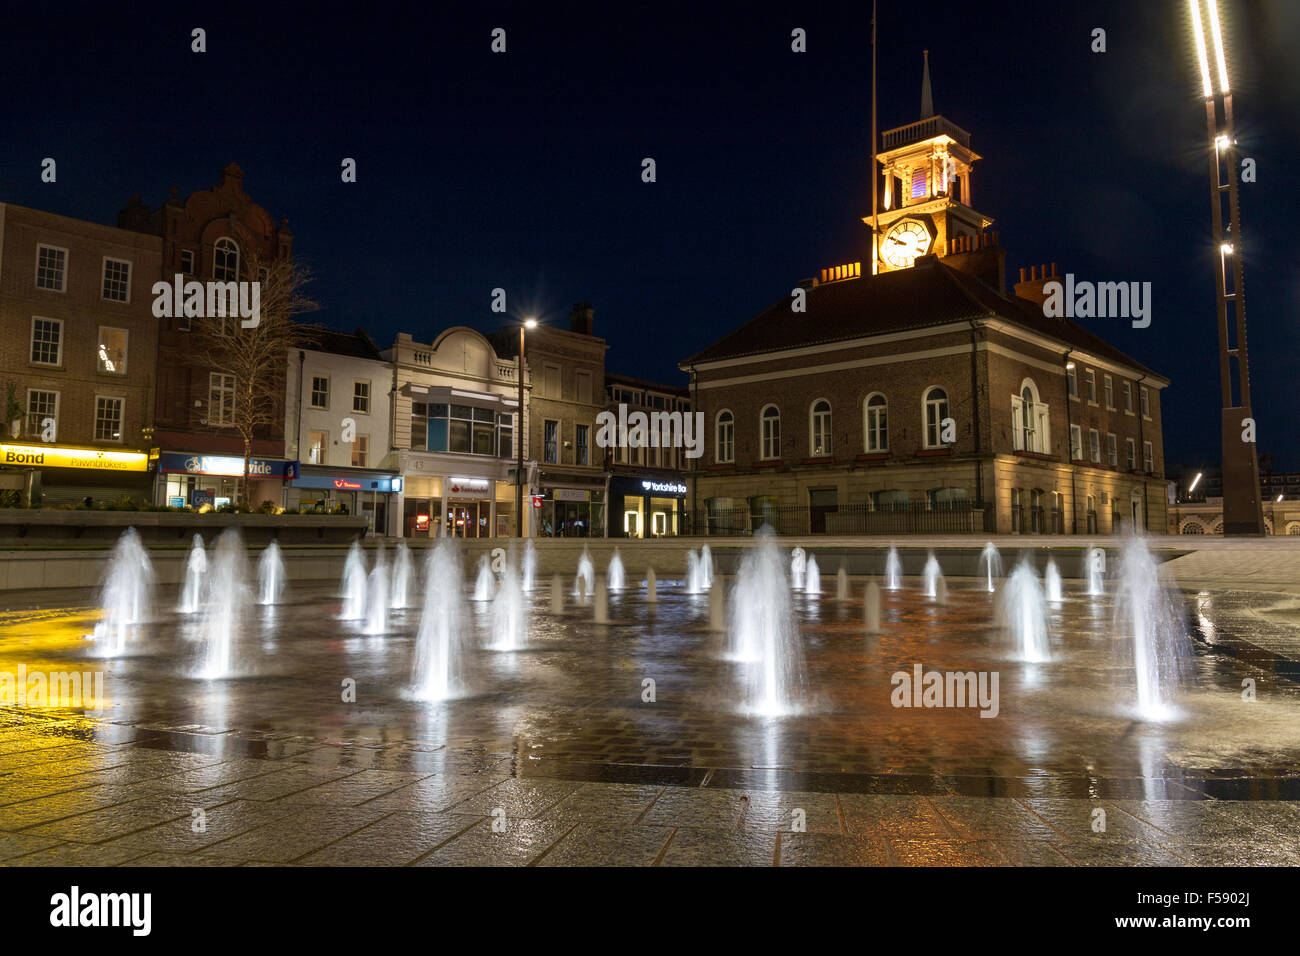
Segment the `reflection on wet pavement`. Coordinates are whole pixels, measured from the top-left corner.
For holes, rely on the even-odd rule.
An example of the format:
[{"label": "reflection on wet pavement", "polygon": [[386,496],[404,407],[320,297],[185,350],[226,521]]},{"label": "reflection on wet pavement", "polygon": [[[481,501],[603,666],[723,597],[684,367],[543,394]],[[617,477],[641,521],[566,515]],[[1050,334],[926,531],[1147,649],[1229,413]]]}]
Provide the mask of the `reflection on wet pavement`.
[{"label": "reflection on wet pavement", "polygon": [[[1185,597],[1195,652],[1178,720],[1153,724],[1134,719],[1131,667],[1111,627],[1111,605],[1074,594],[1051,612],[1051,662],[1017,662],[1008,636],[993,626],[994,600],[987,592],[953,580],[947,607],[925,601],[916,589],[885,593],[881,636],[863,636],[861,602],[794,600],[809,678],[798,715],[758,719],[741,713],[741,666],[723,659],[722,636],[708,630],[708,595],[685,595],[677,582],[661,582],[658,604],[646,605],[633,589],[610,597],[610,625],[594,625],[589,606],[552,616],[546,587],[530,595],[528,644],[518,652],[471,651],[465,664],[466,696],[436,705],[406,699],[419,608],[393,614],[389,634],[374,638],[335,618],[340,603],[328,590],[289,589],[288,604],[262,609],[236,649],[240,677],[214,682],[188,678],[196,652],[189,621],[165,611],[144,628],[126,658],[94,659],[85,640],[99,613],[86,607],[30,609],[0,615],[0,673],[103,670],[102,711],[0,708],[0,861],[6,865],[230,865],[240,863],[330,865],[1105,865],[1300,864],[1299,696],[1295,607],[1283,596],[1193,591]],[[977,707],[894,707],[891,674],[924,670],[998,673],[998,716],[982,719]],[[474,648],[488,643],[486,606],[473,610]],[[347,680],[355,681],[356,702],[343,701]],[[1242,699],[1244,680],[1254,681],[1254,701]]]}]

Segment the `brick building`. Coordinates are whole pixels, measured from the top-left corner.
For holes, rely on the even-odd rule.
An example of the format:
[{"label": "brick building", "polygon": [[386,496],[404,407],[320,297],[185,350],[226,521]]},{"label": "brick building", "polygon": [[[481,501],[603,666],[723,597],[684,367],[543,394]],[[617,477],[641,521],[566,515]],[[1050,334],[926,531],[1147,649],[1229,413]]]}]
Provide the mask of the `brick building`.
[{"label": "brick building", "polygon": [[[238,476],[243,474],[243,443],[229,423],[236,385],[230,377],[213,371],[204,359],[207,346],[187,317],[158,318],[157,381],[154,409],[154,440],[161,452],[155,496],[159,504],[190,504],[196,492],[211,493],[217,500],[234,498]],[[247,274],[248,254],[254,248],[263,260],[292,256],[292,236],[284,219],[278,224],[243,191],[243,171],[234,162],[222,170],[219,184],[181,200],[174,194],[157,209],[151,209],[136,195],[119,214],[119,227],[161,239],[161,260],[147,282],[172,281],[178,273],[186,281],[258,280]],[[278,414],[254,439],[249,501],[254,507],[264,501],[280,504],[293,468],[285,458],[283,402],[285,366],[276,369]]]},{"label": "brick building", "polygon": [[[657,443],[649,448],[618,444],[600,450],[609,476],[609,537],[660,537],[689,533],[686,510],[688,463],[684,446],[660,447]],[[674,386],[606,372],[606,409],[617,418],[622,408],[624,417],[634,412],[690,415],[692,410],[688,390],[683,386]]]},{"label": "brick building", "polygon": [[920,122],[883,133],[886,208],[867,218],[876,261],[865,269],[857,262],[823,270],[746,323],[684,361],[708,428],[706,454],[697,461],[691,498],[698,530],[713,533],[747,532],[766,522],[788,533],[1022,532],[1104,534],[1139,525],[1161,532],[1168,528],[1159,394],[1169,381],[1070,320],[1045,316],[1042,289],[1056,269],[1032,268],[1010,296],[1005,289],[1005,256],[989,217],[970,209],[972,153],[968,134],[942,117],[925,114]]},{"label": "brick building", "polygon": [[22,500],[53,504],[79,501],[88,496],[100,503],[124,496],[148,500],[150,492],[149,457],[155,378],[156,320],[152,315],[150,289],[160,270],[161,242],[156,237],[0,202],[0,385],[12,388],[16,418],[6,422],[0,461],[0,488],[20,494]]},{"label": "brick building", "polygon": [[[525,363],[533,386],[527,399],[528,446],[538,466],[533,492],[542,496],[542,506],[535,517],[539,536],[605,536],[607,488],[603,459],[595,445],[598,415],[605,409],[605,341],[594,334],[594,311],[588,302],[573,306],[568,330],[542,325],[526,332]],[[499,355],[513,359],[518,356],[518,329],[505,329],[492,336]]]}]

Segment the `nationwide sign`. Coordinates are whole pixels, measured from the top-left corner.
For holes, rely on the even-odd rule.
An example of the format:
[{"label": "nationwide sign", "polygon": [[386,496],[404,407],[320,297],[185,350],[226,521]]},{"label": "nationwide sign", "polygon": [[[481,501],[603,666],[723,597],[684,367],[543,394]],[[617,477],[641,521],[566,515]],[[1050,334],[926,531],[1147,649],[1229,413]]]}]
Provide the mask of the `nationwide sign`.
[{"label": "nationwide sign", "polygon": [[0,444],[0,464],[11,466],[57,467],[132,472],[143,472],[148,470],[149,457],[146,453],[105,450],[101,449]]},{"label": "nationwide sign", "polygon": [[[178,473],[232,477],[242,477],[244,473],[244,458],[231,456],[195,455],[180,453],[165,453],[160,456],[160,470],[165,473]],[[283,479],[293,479],[297,473],[297,462],[271,459],[250,458],[248,471],[249,477]]]}]

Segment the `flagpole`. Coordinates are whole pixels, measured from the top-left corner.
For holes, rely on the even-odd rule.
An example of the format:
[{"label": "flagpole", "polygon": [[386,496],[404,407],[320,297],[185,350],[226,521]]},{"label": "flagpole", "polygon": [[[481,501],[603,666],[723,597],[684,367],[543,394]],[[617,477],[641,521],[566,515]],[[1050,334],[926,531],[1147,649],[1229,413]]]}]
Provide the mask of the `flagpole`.
[{"label": "flagpole", "polygon": [[877,0],[873,0],[873,6],[871,26],[872,63],[871,112],[871,158],[870,171],[872,187],[872,237],[871,250],[872,258],[870,274],[875,275],[878,270],[879,255],[878,246],[878,184],[877,161],[877,89],[876,30]]}]

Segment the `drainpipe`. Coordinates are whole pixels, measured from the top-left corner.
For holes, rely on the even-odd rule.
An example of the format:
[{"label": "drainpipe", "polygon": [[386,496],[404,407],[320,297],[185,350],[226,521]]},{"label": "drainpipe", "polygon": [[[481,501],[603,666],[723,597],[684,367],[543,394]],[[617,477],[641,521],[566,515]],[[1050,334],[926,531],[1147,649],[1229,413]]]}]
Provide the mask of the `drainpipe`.
[{"label": "drainpipe", "polygon": [[1071,351],[1067,350],[1063,358],[1066,369],[1065,394],[1065,402],[1067,417],[1067,460],[1070,470],[1072,515],[1071,516],[1071,535],[1077,535],[1077,504],[1076,471],[1073,457],[1072,440],[1072,431],[1073,427],[1070,402],[1071,398],[1069,384],[1070,359]]},{"label": "drainpipe", "polygon": [[[971,319],[971,330],[972,419],[974,439],[975,463],[975,501],[984,514],[980,404],[978,374],[978,326],[976,320]],[[988,515],[984,515],[985,527],[988,528]]]}]

